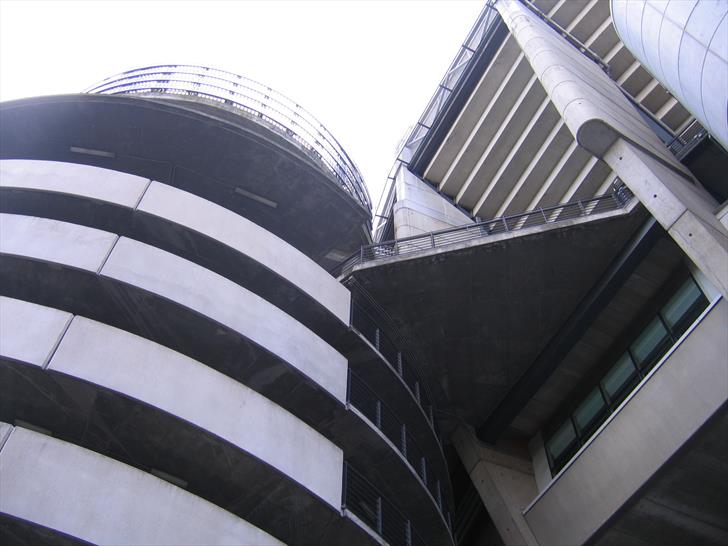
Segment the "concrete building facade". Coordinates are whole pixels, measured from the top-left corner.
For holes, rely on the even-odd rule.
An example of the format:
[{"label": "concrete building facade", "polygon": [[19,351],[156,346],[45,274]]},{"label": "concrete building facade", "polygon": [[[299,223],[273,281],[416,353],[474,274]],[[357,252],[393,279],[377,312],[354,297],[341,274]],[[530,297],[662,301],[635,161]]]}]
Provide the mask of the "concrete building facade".
[{"label": "concrete building facade", "polygon": [[389,544],[394,545],[723,544],[727,541],[728,335],[728,156],[722,134],[728,111],[719,83],[728,78],[728,4],[720,1],[489,0],[425,111],[404,140],[373,219],[367,191],[353,162],[326,129],[295,102],[241,76],[196,66],[154,66],[113,76],[82,94],[27,99],[0,104],[0,534],[8,544]]}]

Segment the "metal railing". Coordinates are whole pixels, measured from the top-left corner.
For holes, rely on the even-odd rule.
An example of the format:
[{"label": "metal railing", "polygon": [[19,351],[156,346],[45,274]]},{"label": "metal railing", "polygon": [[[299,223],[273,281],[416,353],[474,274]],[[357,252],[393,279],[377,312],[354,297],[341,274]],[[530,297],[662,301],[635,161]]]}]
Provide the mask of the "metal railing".
[{"label": "metal railing", "polygon": [[624,207],[632,198],[632,192],[623,184],[615,182],[612,192],[596,197],[533,210],[515,215],[506,216],[405,238],[392,240],[365,246],[330,271],[335,276],[347,274],[357,265],[364,263],[436,248],[535,226],[549,224],[619,209]]},{"label": "metal railing", "polygon": [[426,546],[426,543],[413,527],[411,522],[397,507],[384,497],[378,491],[368,480],[345,461],[343,472],[342,508],[353,513],[387,542],[390,546]]},{"label": "metal railing", "polygon": [[442,482],[425,455],[409,432],[408,427],[384,401],[360,378],[349,369],[347,391],[347,401],[360,412],[379,430],[388,438],[415,472],[432,496],[444,520],[448,521],[447,515],[448,510],[444,505],[442,486]]},{"label": "metal railing", "polygon": [[374,346],[389,366],[402,380],[420,406],[435,435],[439,441],[439,436],[434,418],[434,406],[426,389],[418,374],[410,363],[408,356],[404,354],[380,325],[381,321],[377,321],[358,303],[354,302],[352,306],[352,324],[356,330]]},{"label": "metal railing", "polygon": [[669,150],[679,159],[681,159],[708,135],[708,131],[696,120],[693,120],[685,129],[678,134],[670,141],[665,144]]},{"label": "metal railing", "polygon": [[291,99],[258,82],[230,72],[193,65],[160,65],[131,70],[108,78],[84,91],[85,93],[106,94],[159,94],[197,97],[229,107],[272,128],[296,144],[334,176],[340,185],[365,208],[371,210],[371,199],[358,169],[332,134],[312,115]]}]

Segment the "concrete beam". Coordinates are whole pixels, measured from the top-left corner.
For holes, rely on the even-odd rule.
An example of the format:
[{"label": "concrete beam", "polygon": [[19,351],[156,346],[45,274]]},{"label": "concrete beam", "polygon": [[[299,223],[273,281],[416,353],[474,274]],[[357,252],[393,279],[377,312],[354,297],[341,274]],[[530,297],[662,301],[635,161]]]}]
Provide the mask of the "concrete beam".
[{"label": "concrete beam", "polygon": [[452,441],[465,468],[481,498],[503,541],[506,546],[539,546],[521,512],[537,493],[536,484],[530,462],[492,449],[479,442],[469,427],[462,426],[453,434]]}]

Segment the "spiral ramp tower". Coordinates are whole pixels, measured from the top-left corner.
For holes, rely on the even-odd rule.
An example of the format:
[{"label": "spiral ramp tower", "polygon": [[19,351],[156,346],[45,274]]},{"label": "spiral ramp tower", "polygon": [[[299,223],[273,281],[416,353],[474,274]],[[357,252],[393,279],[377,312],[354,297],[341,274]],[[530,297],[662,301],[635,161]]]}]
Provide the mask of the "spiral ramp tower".
[{"label": "spiral ramp tower", "polygon": [[108,79],[86,93],[26,99],[0,104],[0,541],[6,544],[385,544],[400,545],[453,544],[449,525],[453,494],[427,391],[399,340],[362,307],[359,297],[325,270],[367,241],[370,218],[370,200],[356,166],[326,129],[296,103],[247,78],[202,67],[175,65],[134,70]]}]

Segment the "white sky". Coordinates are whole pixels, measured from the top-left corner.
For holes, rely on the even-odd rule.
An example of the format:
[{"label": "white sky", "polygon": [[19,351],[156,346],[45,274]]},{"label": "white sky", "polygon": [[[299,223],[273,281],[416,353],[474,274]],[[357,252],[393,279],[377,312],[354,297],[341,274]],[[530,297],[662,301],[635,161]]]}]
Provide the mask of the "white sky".
[{"label": "white sky", "polygon": [[361,170],[375,205],[395,156],[397,146],[408,127],[416,122],[484,4],[479,1],[269,1],[157,1],[24,1],[0,0],[0,101],[40,95],[77,92],[106,77],[129,69],[158,64],[198,64],[231,71],[261,82],[294,99],[315,116],[332,132]]}]

